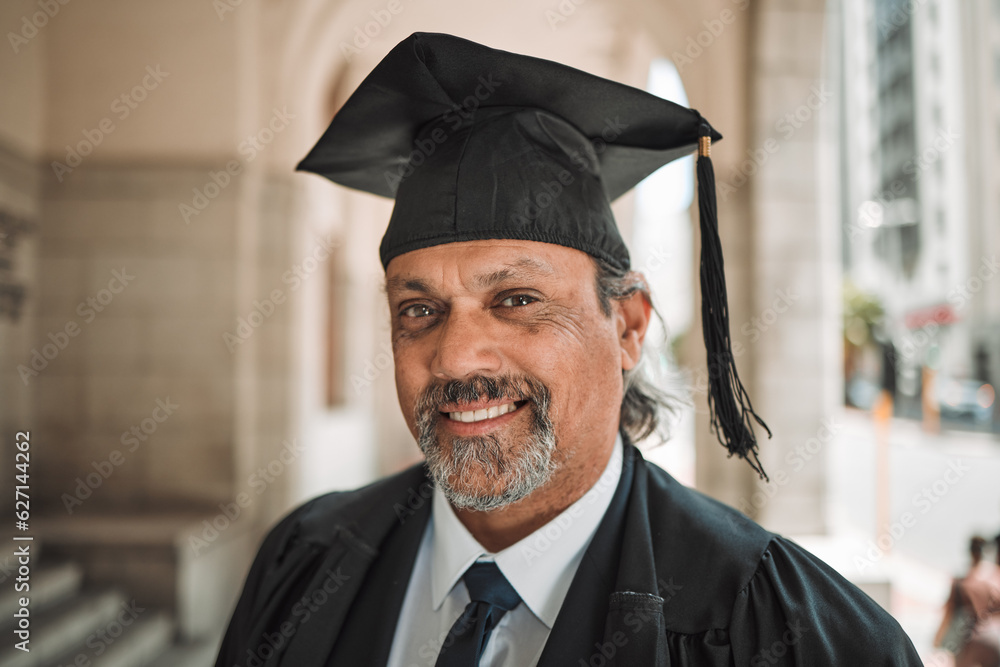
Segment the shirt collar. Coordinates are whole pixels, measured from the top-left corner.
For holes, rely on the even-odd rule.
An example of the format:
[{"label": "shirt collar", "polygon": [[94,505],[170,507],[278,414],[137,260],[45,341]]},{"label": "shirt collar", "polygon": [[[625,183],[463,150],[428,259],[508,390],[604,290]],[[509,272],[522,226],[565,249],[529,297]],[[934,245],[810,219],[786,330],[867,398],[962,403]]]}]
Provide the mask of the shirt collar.
[{"label": "shirt collar", "polygon": [[496,554],[491,554],[473,537],[459,520],[442,492],[435,488],[430,528],[432,532],[431,587],[433,608],[437,611],[467,569],[477,560],[494,560],[529,609],[551,630],[580,561],[609,505],[620,478],[623,458],[623,444],[620,434],[606,466],[597,481],[581,498],[551,521],[520,541]]}]

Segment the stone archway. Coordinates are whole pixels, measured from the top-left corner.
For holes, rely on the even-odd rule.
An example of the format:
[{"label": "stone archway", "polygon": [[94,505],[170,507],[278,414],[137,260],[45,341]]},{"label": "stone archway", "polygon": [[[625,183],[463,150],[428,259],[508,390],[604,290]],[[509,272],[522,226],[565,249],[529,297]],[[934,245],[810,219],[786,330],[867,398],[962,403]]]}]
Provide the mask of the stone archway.
[{"label": "stone archway", "polygon": [[[572,9],[547,9],[534,2],[521,2],[519,7],[490,10],[499,17],[510,11],[537,19],[530,37],[508,38],[497,28],[489,28],[490,21],[469,21],[463,31],[461,21],[454,18],[465,6],[457,2],[436,5],[430,16],[399,14],[380,30],[374,15],[384,10],[384,3],[372,2],[347,8],[302,2],[282,38],[296,43],[282,50],[282,59],[270,68],[276,97],[307,110],[295,141],[302,155],[321,133],[335,108],[394,44],[437,14],[447,18],[436,29],[453,32],[497,46],[557,59],[642,86],[654,53],[649,38],[633,39],[634,23],[600,3]],[[325,205],[352,261],[349,270],[349,301],[357,306],[355,329],[347,334],[348,355],[346,405],[335,415],[314,401],[316,382],[308,377],[309,360],[300,356],[287,370],[298,390],[297,429],[317,451],[325,448],[326,454],[313,459],[306,453],[301,467],[331,466],[331,441],[337,433],[352,432],[351,448],[374,449],[375,456],[338,460],[350,474],[331,473],[325,482],[340,487],[358,485],[377,472],[386,472],[419,456],[396,408],[392,374],[378,362],[385,355],[388,339],[380,291],[381,271],[374,252],[389,214],[388,204],[370,196],[352,194],[300,174],[291,190],[290,217],[297,236],[319,223],[302,210]],[[288,173],[300,154],[274,155],[271,171]],[[300,314],[322,305],[322,290],[303,293]],[[365,46],[354,39],[369,25],[371,42]],[[619,218],[629,220],[629,200],[619,205]],[[299,318],[292,327],[315,327],[307,318]],[[299,499],[302,492],[288,488],[289,497]],[[295,71],[295,62],[303,62],[302,71]],[[289,181],[287,177],[274,175],[276,181]],[[275,218],[262,224],[280,224]]]},{"label": "stone archway", "polygon": [[[658,52],[675,60],[691,100],[726,136],[713,153],[719,187],[720,220],[726,253],[732,335],[746,349],[737,362],[757,408],[775,432],[775,439],[761,443],[764,460],[773,484],[759,487],[750,469],[727,459],[702,418],[698,420],[697,487],[788,533],[823,533],[823,422],[835,413],[837,391],[836,296],[839,268],[834,216],[820,211],[833,179],[820,169],[822,117],[830,110],[822,80],[825,3],[820,0],[790,2],[720,0],[695,6],[679,2],[646,3],[632,0],[620,5],[572,3],[573,13],[560,5],[513,8],[551,27],[545,12],[561,12],[555,33],[578,30],[581,36],[602,35],[593,16],[614,17],[624,31],[642,28],[650,37],[645,53]],[[303,150],[325,126],[332,97],[341,99],[399,38],[448,13],[443,5],[426,16],[402,11],[346,64],[343,49],[383,7],[377,1],[360,5],[300,2],[280,38],[288,40],[270,74],[275,97],[301,104],[306,120],[296,128],[297,138],[285,145]],[[364,196],[349,205],[340,193],[338,221],[349,234],[350,256],[359,258],[376,245],[381,229],[352,230],[345,217],[386,216],[387,210]],[[348,374],[359,372],[380,353],[378,343],[369,337],[355,345]],[[356,404],[362,411],[395,410],[390,381]],[[361,277],[356,304],[373,298],[378,269],[370,262],[351,267]],[[689,368],[703,367],[703,347],[693,342],[684,353]],[[273,172],[290,169],[298,154],[273,155]],[[391,450],[373,469],[383,469],[406,448]],[[617,78],[635,76],[636,69],[619,61]],[[479,25],[468,36],[498,42]],[[462,23],[449,16],[440,29],[454,31]],[[613,53],[615,40],[604,34],[602,52]],[[378,309],[363,314],[377,328]],[[406,438],[397,426],[387,434]],[[546,55],[538,46],[521,49]],[[295,185],[293,200],[304,195]]]}]

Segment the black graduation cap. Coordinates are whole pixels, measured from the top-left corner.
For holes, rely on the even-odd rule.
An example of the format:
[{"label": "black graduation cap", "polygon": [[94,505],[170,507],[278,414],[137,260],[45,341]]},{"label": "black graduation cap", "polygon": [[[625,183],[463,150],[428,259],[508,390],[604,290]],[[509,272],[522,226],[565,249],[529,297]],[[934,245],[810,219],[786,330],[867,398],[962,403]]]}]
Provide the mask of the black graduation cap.
[{"label": "black graduation cap", "polygon": [[629,255],[611,212],[610,203],[661,166],[698,148],[699,209],[702,238],[701,276],[703,328],[709,363],[709,401],[713,428],[728,451],[745,459],[762,476],[751,420],[768,429],[754,412],[737,373],[731,349],[722,253],[717,224],[714,174],[709,155],[710,142],[722,137],[696,112],[638,89],[550,61],[497,50],[446,34],[415,33],[398,44],[373,70],[335,116],[327,131],[297,167],[350,187],[395,199],[395,206],[379,251],[384,268],[395,257],[413,250],[451,242],[500,238],[548,242],[581,250],[622,270],[629,269]]}]

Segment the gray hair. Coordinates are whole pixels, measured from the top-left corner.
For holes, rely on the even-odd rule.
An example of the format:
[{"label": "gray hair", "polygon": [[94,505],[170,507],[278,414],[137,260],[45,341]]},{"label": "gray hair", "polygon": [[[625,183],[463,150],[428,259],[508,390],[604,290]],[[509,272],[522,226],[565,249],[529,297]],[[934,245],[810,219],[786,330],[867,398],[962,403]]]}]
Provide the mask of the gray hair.
[{"label": "gray hair", "polygon": [[[650,376],[647,369],[647,362],[645,358],[633,368],[623,372],[624,388],[620,417],[620,426],[634,443],[643,440],[660,429],[664,436],[669,435],[663,417],[676,417],[680,401],[657,385]],[[640,274],[617,268],[600,259],[592,258],[596,268],[596,290],[602,312],[609,318],[612,314],[612,301],[627,299],[639,291],[650,304],[657,318],[663,323],[662,317],[653,304],[651,293],[647,284]]]}]

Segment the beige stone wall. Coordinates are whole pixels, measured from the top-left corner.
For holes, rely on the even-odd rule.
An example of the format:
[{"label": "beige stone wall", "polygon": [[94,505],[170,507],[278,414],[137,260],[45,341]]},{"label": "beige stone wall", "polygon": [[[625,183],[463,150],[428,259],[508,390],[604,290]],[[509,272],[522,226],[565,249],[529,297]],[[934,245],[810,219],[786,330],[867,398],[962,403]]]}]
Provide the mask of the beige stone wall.
[{"label": "beige stone wall", "polygon": [[[0,96],[0,215],[33,224],[37,224],[40,205],[40,186],[36,161],[42,149],[45,114],[45,56],[46,34],[28,30],[31,39],[22,38],[14,44],[5,39],[4,55],[0,60],[0,80],[3,92]],[[14,370],[22,352],[33,339],[37,291],[34,282],[37,271],[37,232],[31,232],[18,239],[12,251],[4,255],[11,263],[10,279],[26,286],[29,291],[21,317],[16,321],[0,318],[0,400],[0,453],[5,461],[13,460],[14,434],[29,425],[33,407],[31,394],[25,390]],[[0,24],[22,31],[24,18],[38,9],[28,0],[16,0],[0,5]],[[12,483],[9,474],[0,477],[0,490],[7,498]]]},{"label": "beige stone wall", "polygon": [[[284,221],[282,189],[268,190],[263,149],[250,148],[245,139],[267,127],[275,112],[258,99],[253,41],[256,13],[251,7],[222,21],[206,3],[172,3],[155,7],[111,1],[66,5],[45,25],[45,133],[40,149],[43,191],[38,242],[39,264],[34,336],[19,352],[23,360],[60,331],[75,332],[66,347],[27,383],[37,408],[32,423],[49,447],[39,453],[38,495],[52,511],[62,511],[67,493],[84,502],[72,510],[158,510],[179,506],[212,507],[235,496],[260,461],[269,462],[289,433],[287,403],[277,398],[288,384],[287,310],[280,309],[242,345],[227,346],[223,333],[234,333],[262,296],[256,288],[284,270],[289,245],[279,223],[262,227],[262,218]],[[113,472],[97,487],[95,476],[85,489],[79,482],[111,462]]]},{"label": "beige stone wall", "polygon": [[[0,141],[18,153],[33,158],[39,154],[43,143],[44,125],[47,116],[45,52],[49,38],[46,30],[26,29],[24,24],[39,7],[28,0],[13,0],[0,6],[0,20],[7,29],[4,33],[13,32],[19,37],[13,42],[5,33],[4,57],[0,59],[0,78],[4,83],[4,94],[0,99]],[[33,36],[29,39],[21,36],[22,31]]]},{"label": "beige stone wall", "polygon": [[[78,481],[119,451],[125,459],[85,503],[89,507],[130,507],[221,502],[228,498],[234,445],[235,361],[221,338],[236,315],[235,298],[238,184],[224,190],[191,226],[185,225],[178,212],[178,199],[193,188],[203,188],[207,174],[201,169],[88,166],[61,183],[47,180],[40,238],[37,339],[75,324],[80,331],[29,385],[35,396],[37,425],[44,441],[58,444],[40,452],[42,499],[55,500],[77,488]],[[158,401],[171,406],[157,411]]]},{"label": "beige stone wall", "polygon": [[841,349],[839,334],[840,310],[840,237],[835,198],[832,191],[834,155],[829,149],[830,119],[835,118],[839,101],[824,69],[826,2],[804,1],[761,3],[753,70],[756,88],[751,146],[771,153],[755,179],[753,209],[757,231],[753,247],[758,258],[752,280],[760,333],[755,362],[760,409],[767,415],[777,415],[774,440],[768,443],[765,460],[774,479],[764,494],[772,498],[758,513],[766,525],[782,532],[796,534],[825,533],[825,455],[839,424]]}]

